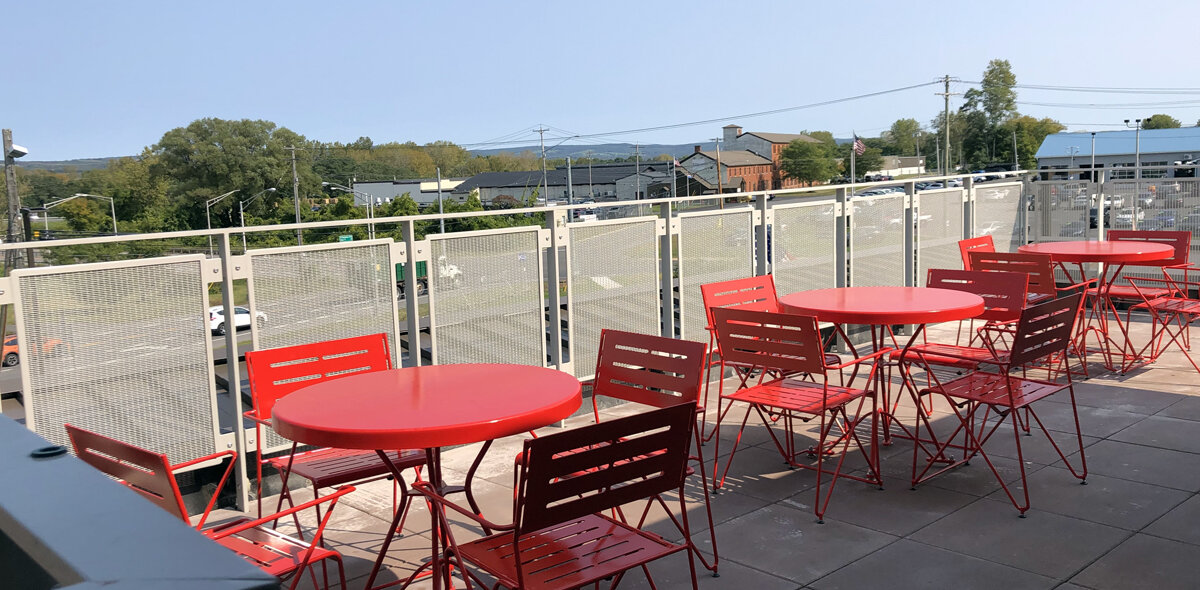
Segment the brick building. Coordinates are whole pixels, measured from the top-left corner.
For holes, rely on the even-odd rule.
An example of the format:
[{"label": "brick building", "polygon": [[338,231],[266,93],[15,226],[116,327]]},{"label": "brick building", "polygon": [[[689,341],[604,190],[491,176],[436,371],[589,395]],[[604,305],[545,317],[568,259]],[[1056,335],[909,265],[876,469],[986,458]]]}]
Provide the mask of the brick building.
[{"label": "brick building", "polygon": [[[795,134],[756,132],[743,132],[741,127],[733,124],[724,127],[720,155],[721,175],[720,182],[725,192],[775,190],[801,187],[802,183],[783,174],[780,166],[782,150],[795,140],[817,143],[816,139],[804,134]],[[695,152],[682,160],[681,165],[687,170],[713,184],[717,184],[716,164],[717,156],[716,151],[702,151],[698,145]]]}]

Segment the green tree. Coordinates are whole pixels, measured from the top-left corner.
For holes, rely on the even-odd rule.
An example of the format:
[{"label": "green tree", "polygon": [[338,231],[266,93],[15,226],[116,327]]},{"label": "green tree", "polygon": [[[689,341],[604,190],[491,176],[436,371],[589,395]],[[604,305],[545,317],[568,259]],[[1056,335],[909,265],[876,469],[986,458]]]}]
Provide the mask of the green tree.
[{"label": "green tree", "polygon": [[1006,60],[994,59],[989,62],[981,80],[982,102],[982,109],[986,115],[988,124],[994,127],[999,125],[1016,114],[1016,94],[1015,90],[1016,78],[1012,72],[1010,63]]},{"label": "green tree", "polygon": [[1143,120],[1142,125],[1142,129],[1155,129],[1178,128],[1182,127],[1180,121],[1166,114],[1155,114]]},{"label": "green tree", "polygon": [[[881,170],[883,166],[882,149],[875,147],[867,147],[863,154],[854,156],[855,174],[860,177],[865,174]],[[854,148],[852,142],[838,146],[843,174],[849,175],[851,166],[851,150]]]},{"label": "green tree", "polygon": [[892,152],[896,155],[915,155],[917,142],[920,131],[920,124],[916,119],[908,118],[896,120],[888,132],[888,137],[891,147]]},{"label": "green tree", "polygon": [[780,167],[787,176],[809,184],[826,181],[834,174],[835,165],[827,146],[822,143],[814,143],[802,140],[795,140],[782,150]]},{"label": "green tree", "polygon": [[1000,129],[1000,135],[1007,139],[998,160],[1005,163],[1012,162],[1012,136],[1016,133],[1020,167],[1024,169],[1031,169],[1036,168],[1036,160],[1035,155],[1046,136],[1064,131],[1066,126],[1053,119],[1047,118],[1038,119],[1024,114],[1012,119]]}]

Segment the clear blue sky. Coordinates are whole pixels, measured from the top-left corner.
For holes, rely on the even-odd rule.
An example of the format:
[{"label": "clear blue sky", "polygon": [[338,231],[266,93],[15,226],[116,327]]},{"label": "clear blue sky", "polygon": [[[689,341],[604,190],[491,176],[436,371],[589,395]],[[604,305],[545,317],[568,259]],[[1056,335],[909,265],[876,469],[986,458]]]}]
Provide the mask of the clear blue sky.
[{"label": "clear blue sky", "polygon": [[[739,116],[930,82],[945,74],[977,81],[990,58],[1009,59],[1019,83],[1063,86],[1200,88],[1199,45],[1194,29],[1200,9],[1198,4],[1153,5],[1102,0],[1090,2],[719,2],[442,2],[366,1],[47,2],[7,1],[3,14],[7,62],[0,70],[0,126],[11,128],[34,160],[131,155],[156,142],[166,131],[202,117],[268,119],[313,139],[348,142],[367,135],[376,142],[449,140],[466,146],[500,138],[536,142],[539,123],[550,127],[548,143],[573,134],[604,133],[712,119],[719,122],[655,132],[635,132],[573,142],[689,143],[717,136],[722,125],[735,122],[748,130],[787,132],[824,129],[839,135],[877,135],[899,117],[914,117],[926,125],[943,106],[934,86],[836,105],[753,118]],[[1200,94],[1140,95],[1022,90],[1018,99],[1025,102],[1129,105],[1105,109],[1018,105],[1022,113],[1054,117],[1076,129],[1111,130],[1123,120],[1165,111],[1191,126],[1200,116]]]}]

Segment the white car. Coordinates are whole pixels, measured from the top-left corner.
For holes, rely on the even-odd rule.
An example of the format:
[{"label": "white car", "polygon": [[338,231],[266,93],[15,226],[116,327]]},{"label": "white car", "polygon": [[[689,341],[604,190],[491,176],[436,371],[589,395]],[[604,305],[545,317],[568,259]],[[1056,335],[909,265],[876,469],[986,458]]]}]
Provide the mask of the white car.
[{"label": "white car", "polygon": [[[215,306],[209,308],[209,318],[210,330],[220,335],[226,334],[226,322],[223,306]],[[251,327],[250,312],[248,308],[238,306],[234,308],[235,310],[235,327],[238,329]],[[256,315],[256,322],[258,327],[262,328],[267,321],[267,317],[263,312],[259,311]]]}]

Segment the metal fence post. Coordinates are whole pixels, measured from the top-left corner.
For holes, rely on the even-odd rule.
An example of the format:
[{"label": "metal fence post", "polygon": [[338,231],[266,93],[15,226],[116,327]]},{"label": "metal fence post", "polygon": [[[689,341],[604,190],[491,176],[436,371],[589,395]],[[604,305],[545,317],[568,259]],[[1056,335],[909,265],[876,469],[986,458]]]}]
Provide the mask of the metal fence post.
[{"label": "metal fence post", "polygon": [[675,287],[673,242],[678,230],[677,222],[672,217],[671,202],[659,204],[659,216],[663,219],[666,228],[664,233],[660,238],[659,258],[660,266],[660,304],[662,336],[672,338],[676,337],[677,327],[675,321],[675,302],[674,291]]},{"label": "metal fence post", "polygon": [[756,196],[755,208],[760,212],[761,223],[756,228],[756,275],[760,276],[772,273],[771,246],[771,236],[770,225],[774,219],[768,216],[767,195],[763,193]]},{"label": "metal fence post", "polygon": [[[422,366],[419,307],[419,291],[417,273],[417,260],[427,258],[421,250],[416,239],[415,230],[415,223],[411,218],[402,222],[402,233],[408,255],[408,260],[404,268],[406,321],[407,327],[407,338],[410,362],[412,366]],[[426,279],[431,281],[433,276]]]},{"label": "metal fence post", "polygon": [[[567,266],[566,256],[559,257],[559,247],[566,248],[568,239],[567,210],[555,208],[547,211],[545,223],[550,232],[550,247],[548,248],[545,280],[547,295],[549,338],[548,342],[551,365],[560,370],[564,370],[562,327],[562,305],[563,297],[559,291],[559,278],[569,276],[569,270]],[[568,285],[565,300],[570,306],[570,292],[569,281],[564,281]],[[573,335],[569,334],[567,345],[572,346],[574,341]],[[569,354],[569,359],[574,360],[573,349]]]},{"label": "metal fence post", "polygon": [[919,284],[916,274],[919,267],[919,246],[917,242],[919,238],[917,223],[919,216],[919,197],[916,191],[915,182],[907,182],[905,188],[904,233],[905,255],[905,286],[914,286]]},{"label": "metal fence post", "polygon": [[[223,312],[227,326],[225,332],[226,356],[226,375],[229,395],[234,405],[233,425],[238,455],[236,459],[237,469],[237,486],[236,500],[238,508],[244,511],[248,509],[250,483],[249,472],[246,464],[251,455],[242,418],[244,410],[242,405],[240,371],[240,358],[237,339],[236,314],[234,296],[234,271],[229,237],[229,233],[220,233],[218,237],[218,252],[222,273]],[[262,445],[263,441],[255,440],[255,445]]]},{"label": "metal fence post", "polygon": [[837,274],[836,287],[845,287],[851,284],[851,274],[849,248],[849,230],[850,217],[852,213],[850,204],[848,200],[849,195],[846,188],[842,187],[836,189],[836,209],[835,213],[837,221],[835,235],[835,267],[840,270]]},{"label": "metal fence post", "polygon": [[[1033,176],[1029,174],[1025,174],[1021,176],[1021,186],[1020,205],[1018,208],[1018,220],[1020,229],[1019,240],[1021,244],[1025,244],[1029,243],[1029,207],[1031,203],[1036,203],[1038,199],[1031,185]],[[1028,198],[1032,196],[1032,201]]]},{"label": "metal fence post", "polygon": [[962,238],[968,238],[975,237],[976,199],[976,193],[974,177],[965,177],[963,185],[964,196],[963,207],[963,227]]}]

